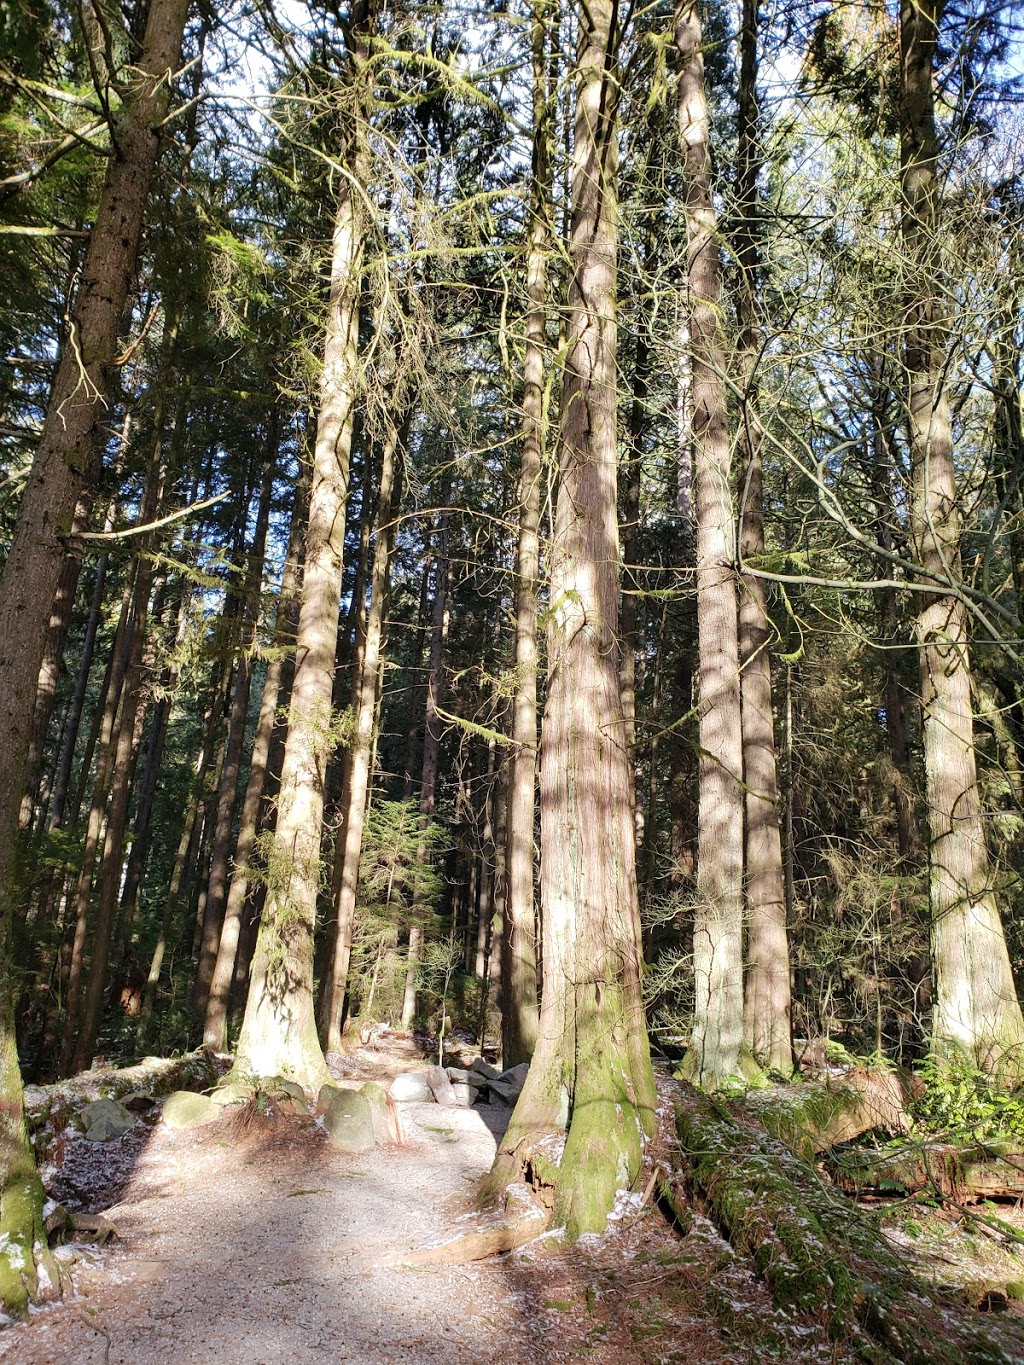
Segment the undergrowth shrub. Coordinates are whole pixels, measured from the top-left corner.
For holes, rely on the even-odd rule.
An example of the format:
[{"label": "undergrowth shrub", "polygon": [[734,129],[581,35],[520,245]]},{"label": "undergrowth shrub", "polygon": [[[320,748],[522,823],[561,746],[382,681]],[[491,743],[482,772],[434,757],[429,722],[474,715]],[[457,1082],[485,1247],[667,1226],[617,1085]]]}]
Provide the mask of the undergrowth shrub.
[{"label": "undergrowth shrub", "polygon": [[914,1106],[914,1116],[935,1132],[959,1141],[982,1141],[1000,1138],[1024,1138],[1024,1089],[1010,1089],[995,1082],[963,1053],[955,1051],[941,1057],[929,1055],[918,1065],[917,1074],[924,1083],[923,1093]]}]

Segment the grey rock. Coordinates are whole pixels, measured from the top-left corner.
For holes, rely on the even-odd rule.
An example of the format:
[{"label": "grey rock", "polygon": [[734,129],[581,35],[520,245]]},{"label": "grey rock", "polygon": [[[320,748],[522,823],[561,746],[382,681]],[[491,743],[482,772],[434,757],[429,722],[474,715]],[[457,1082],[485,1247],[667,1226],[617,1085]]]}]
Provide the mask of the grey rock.
[{"label": "grey rock", "polygon": [[512,1105],[517,1101],[522,1091],[529,1069],[529,1063],[523,1063],[502,1073],[499,1077],[489,1080],[488,1087],[492,1095],[497,1097],[497,1102]]},{"label": "grey rock", "polygon": [[450,1066],[447,1070],[448,1077],[454,1085],[467,1084],[477,1089],[486,1088],[487,1079],[482,1073],[472,1070],[466,1070]]},{"label": "grey rock", "polygon": [[369,1108],[373,1137],[377,1145],[394,1141],[396,1136],[387,1093],[383,1087],[373,1082],[366,1082],[357,1093],[365,1099]]},{"label": "grey rock", "polygon": [[389,1092],[393,1100],[400,1102],[431,1102],[434,1097],[425,1075],[421,1073],[404,1073],[396,1077],[390,1088]]},{"label": "grey rock", "polygon": [[110,1142],[119,1138],[134,1126],[134,1118],[121,1103],[110,1099],[100,1099],[84,1106],[79,1115],[84,1127],[86,1140],[93,1142]]},{"label": "grey rock", "polygon": [[210,1096],[213,1103],[223,1109],[232,1106],[245,1104],[253,1097],[254,1091],[252,1086],[243,1082],[235,1081],[225,1083],[213,1091]]},{"label": "grey rock", "polygon": [[488,1081],[498,1079],[501,1075],[500,1071],[488,1063],[481,1057],[477,1057],[471,1064],[470,1070],[478,1074]]},{"label": "grey rock", "polygon": [[342,1087],[337,1086],[330,1083],[324,1083],[320,1088],[317,1099],[316,1113],[321,1114],[325,1113],[331,1102],[334,1097],[342,1092]]},{"label": "grey rock", "polygon": [[275,1075],[264,1081],[261,1088],[279,1109],[295,1114],[301,1117],[309,1115],[309,1108],[304,1090],[298,1083]]},{"label": "grey rock", "polygon": [[168,1096],[164,1103],[162,1117],[168,1127],[180,1131],[205,1126],[218,1120],[223,1112],[222,1107],[216,1103],[208,1096],[186,1091],[178,1091]]},{"label": "grey rock", "polygon": [[343,1152],[355,1154],[368,1152],[375,1147],[373,1119],[370,1102],[361,1092],[340,1090],[332,1099],[324,1115],[324,1126],[332,1146]]},{"label": "grey rock", "polygon": [[456,1105],[455,1093],[452,1084],[445,1070],[438,1066],[431,1066],[426,1073],[426,1079],[436,1101],[443,1105]]},{"label": "grey rock", "polygon": [[473,1107],[481,1092],[472,1083],[452,1082],[452,1088],[454,1096],[454,1104],[461,1107]]}]

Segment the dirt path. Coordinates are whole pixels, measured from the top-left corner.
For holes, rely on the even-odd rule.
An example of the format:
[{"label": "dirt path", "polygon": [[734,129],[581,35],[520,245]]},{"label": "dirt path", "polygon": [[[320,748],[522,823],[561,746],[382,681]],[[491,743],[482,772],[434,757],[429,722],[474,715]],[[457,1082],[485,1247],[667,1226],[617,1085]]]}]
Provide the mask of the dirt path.
[{"label": "dirt path", "polygon": [[836,1358],[819,1328],[779,1322],[759,1283],[701,1219],[681,1238],[653,1211],[630,1208],[609,1234],[562,1254],[535,1248],[468,1266],[409,1267],[401,1256],[452,1233],[471,1205],[473,1186],[490,1164],[509,1111],[496,1108],[453,1109],[431,1104],[401,1106],[409,1143],[355,1158],[336,1153],[317,1124],[273,1113],[244,1127],[229,1118],[210,1128],[176,1134],[157,1122],[103,1148],[71,1138],[57,1182],[87,1190],[107,1177],[123,1185],[109,1215],[118,1237],[106,1250],[75,1248],[75,1294],[0,1334],[0,1358],[23,1365],[150,1365],[185,1362],[262,1365],[274,1362],[561,1362],[583,1358],[615,1365],[637,1362],[831,1361]]}]

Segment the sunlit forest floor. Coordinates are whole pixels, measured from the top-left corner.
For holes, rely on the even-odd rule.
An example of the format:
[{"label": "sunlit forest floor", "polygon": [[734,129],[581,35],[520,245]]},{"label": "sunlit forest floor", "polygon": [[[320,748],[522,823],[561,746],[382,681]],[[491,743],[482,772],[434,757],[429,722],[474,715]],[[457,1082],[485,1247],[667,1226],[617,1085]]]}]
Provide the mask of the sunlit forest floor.
[{"label": "sunlit forest floor", "polygon": [[[49,1191],[70,1207],[105,1212],[117,1233],[104,1247],[73,1244],[63,1249],[74,1278],[73,1294],[0,1334],[0,1357],[18,1363],[267,1362],[301,1361],[507,1362],[839,1362],[854,1358],[829,1340],[821,1322],[778,1314],[761,1282],[699,1214],[683,1236],[656,1208],[626,1201],[607,1233],[564,1251],[545,1237],[508,1255],[466,1265],[417,1265],[402,1261],[417,1249],[452,1235],[472,1206],[476,1182],[489,1166],[510,1111],[502,1107],[451,1108],[430,1103],[401,1106],[407,1142],[355,1157],[334,1150],[318,1122],[275,1111],[228,1115],[210,1127],[176,1133],[159,1121],[159,1107],[116,1143],[92,1144],[70,1131],[50,1150]],[[360,1050],[333,1067],[341,1080],[384,1079],[417,1063],[408,1043]],[[939,1237],[935,1254],[952,1255],[949,1237]],[[922,1247],[929,1238],[911,1228]]]}]

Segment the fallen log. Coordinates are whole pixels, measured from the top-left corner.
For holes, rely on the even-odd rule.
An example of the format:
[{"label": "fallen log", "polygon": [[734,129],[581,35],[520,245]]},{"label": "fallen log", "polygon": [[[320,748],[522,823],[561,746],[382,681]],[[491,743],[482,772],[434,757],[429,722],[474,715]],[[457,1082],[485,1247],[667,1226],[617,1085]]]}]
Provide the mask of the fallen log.
[{"label": "fallen log", "polygon": [[662,1199],[685,1217],[680,1188],[686,1188],[738,1252],[750,1258],[779,1306],[823,1316],[834,1339],[851,1341],[868,1360],[898,1362],[905,1365],[1005,1365],[1024,1358],[1024,1337],[1012,1338],[1010,1347],[987,1325],[971,1321],[962,1302],[947,1299],[915,1278],[870,1219],[829,1186],[816,1170],[750,1118],[680,1082],[669,1091],[682,1158],[661,1185]]},{"label": "fallen log", "polygon": [[1024,1199],[1024,1152],[983,1144],[964,1146],[935,1142],[918,1142],[885,1151],[858,1149],[830,1155],[825,1164],[831,1180],[840,1190],[853,1195],[909,1195],[931,1190],[958,1203],[970,1203],[988,1199]]},{"label": "fallen log", "polygon": [[29,1085],[25,1087],[25,1116],[30,1133],[48,1123],[55,1130],[65,1127],[72,1117],[87,1104],[102,1098],[120,1100],[134,1092],[141,1092],[157,1098],[177,1090],[204,1090],[216,1085],[220,1072],[207,1053],[200,1051],[173,1058],[147,1057],[142,1062],[123,1068],[100,1066],[47,1086]]},{"label": "fallen log", "polygon": [[797,1155],[808,1158],[877,1129],[896,1134],[907,1134],[913,1126],[907,1110],[909,1082],[893,1071],[863,1068],[853,1068],[842,1073],[818,1080],[748,1092],[745,1103],[771,1135],[786,1143]]}]

